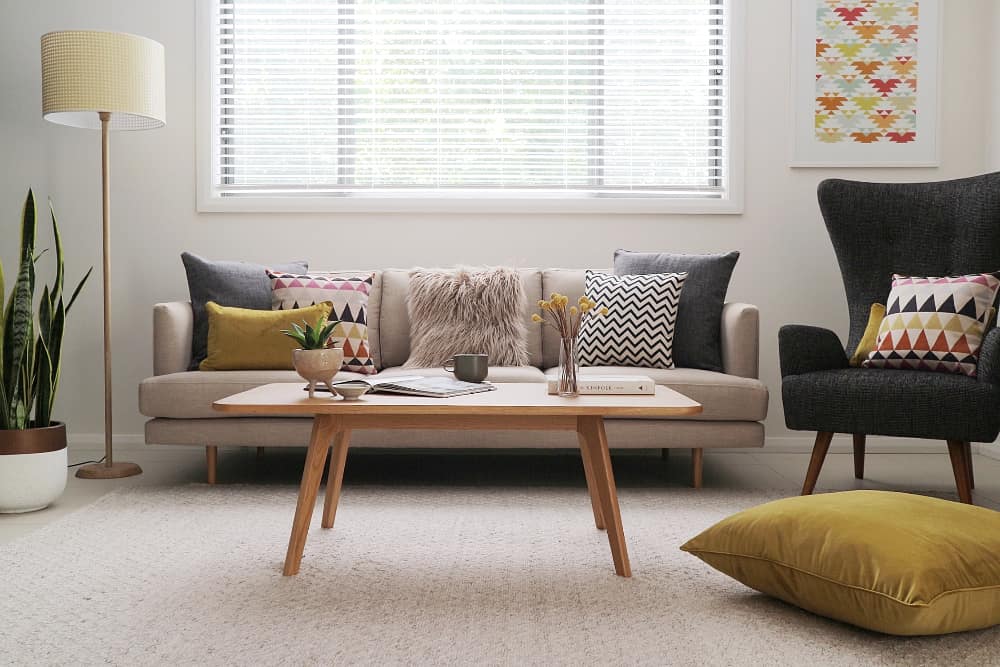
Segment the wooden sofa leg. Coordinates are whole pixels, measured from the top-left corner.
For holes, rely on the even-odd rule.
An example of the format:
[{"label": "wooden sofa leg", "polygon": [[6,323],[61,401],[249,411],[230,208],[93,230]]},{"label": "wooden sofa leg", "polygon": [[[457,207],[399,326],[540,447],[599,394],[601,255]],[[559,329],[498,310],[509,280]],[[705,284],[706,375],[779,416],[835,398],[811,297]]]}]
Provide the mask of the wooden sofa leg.
[{"label": "wooden sofa leg", "polygon": [[813,493],[815,487],[833,436],[833,432],[818,432],[816,438],[801,495],[809,495]]},{"label": "wooden sofa leg", "polygon": [[218,450],[217,446],[206,446],[207,474],[207,483],[211,485],[216,484],[217,474],[217,470]]},{"label": "wooden sofa leg", "polygon": [[703,482],[703,448],[692,448],[692,487],[698,489],[702,488]]},{"label": "wooden sofa leg", "polygon": [[854,465],[855,479],[864,479],[865,456],[866,438],[865,434],[853,434],[853,441]]},{"label": "wooden sofa leg", "polygon": [[965,442],[956,440],[949,440],[947,442],[958,494],[961,502],[968,504],[972,504],[971,490],[971,486],[969,474],[969,463],[967,459],[967,448]]},{"label": "wooden sofa leg", "polygon": [[965,442],[966,458],[968,466],[968,474],[971,489],[975,489],[975,480],[973,462],[973,457],[970,442]]},{"label": "wooden sofa leg", "polygon": [[665,460],[669,459],[669,452],[670,452],[669,448],[661,448],[661,460]]}]

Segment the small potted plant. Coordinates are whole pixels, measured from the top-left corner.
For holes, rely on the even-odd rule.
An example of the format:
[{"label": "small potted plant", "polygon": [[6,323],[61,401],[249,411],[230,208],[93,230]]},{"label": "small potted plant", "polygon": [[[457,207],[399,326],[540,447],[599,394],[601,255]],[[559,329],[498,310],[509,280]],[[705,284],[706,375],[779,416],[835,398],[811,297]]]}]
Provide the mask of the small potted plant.
[{"label": "small potted plant", "polygon": [[316,385],[321,382],[333,393],[331,382],[333,378],[341,368],[343,361],[343,349],[331,345],[331,335],[339,321],[330,321],[325,317],[320,317],[315,326],[303,321],[303,328],[294,322],[291,330],[281,330],[282,333],[298,342],[300,349],[293,350],[293,364],[300,376],[308,382],[309,397],[313,399]]},{"label": "small potted plant", "polygon": [[[35,263],[40,255],[35,252],[36,228],[36,211],[33,193],[29,190],[22,215],[20,252],[18,256],[18,271],[9,296],[0,315],[0,339],[2,346],[0,357],[0,513],[18,513],[42,509],[59,497],[65,488],[67,472],[66,431],[64,424],[51,419],[59,381],[61,349],[67,315],[90,274],[85,275],[65,303],[63,289],[64,264],[62,247],[56,219],[50,205],[55,252],[55,276],[53,284],[44,286],[35,314]],[[0,265],[0,302],[5,296],[3,271]]]}]

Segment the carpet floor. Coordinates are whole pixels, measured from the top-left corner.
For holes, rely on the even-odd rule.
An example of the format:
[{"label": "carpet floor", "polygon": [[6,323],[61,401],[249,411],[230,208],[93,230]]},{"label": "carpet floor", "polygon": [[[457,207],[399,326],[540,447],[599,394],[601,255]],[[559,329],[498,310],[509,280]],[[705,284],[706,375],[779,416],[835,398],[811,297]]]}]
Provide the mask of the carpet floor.
[{"label": "carpet floor", "polygon": [[299,577],[280,576],[296,495],[293,486],[194,486],[122,490],[0,549],[0,662],[7,664],[251,664],[266,665],[341,664],[612,665],[754,665],[997,664],[1000,659],[1000,629],[931,638],[897,638],[879,635],[820,618],[746,589],[677,548],[688,538],[730,513],[780,496],[766,492],[675,489],[628,489],[621,492],[622,513],[634,576],[629,580],[614,576],[606,536],[594,529],[585,489],[499,489],[361,486],[345,490],[334,531],[320,531],[316,514]]}]

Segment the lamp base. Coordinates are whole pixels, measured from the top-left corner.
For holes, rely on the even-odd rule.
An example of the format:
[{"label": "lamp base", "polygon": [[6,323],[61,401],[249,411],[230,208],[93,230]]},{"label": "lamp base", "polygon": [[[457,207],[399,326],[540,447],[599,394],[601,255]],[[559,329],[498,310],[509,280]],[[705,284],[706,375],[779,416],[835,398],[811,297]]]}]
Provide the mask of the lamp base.
[{"label": "lamp base", "polygon": [[141,474],[142,470],[140,466],[134,463],[126,462],[115,462],[109,466],[103,463],[90,464],[79,468],[76,472],[76,477],[86,479],[114,479],[128,477]]}]

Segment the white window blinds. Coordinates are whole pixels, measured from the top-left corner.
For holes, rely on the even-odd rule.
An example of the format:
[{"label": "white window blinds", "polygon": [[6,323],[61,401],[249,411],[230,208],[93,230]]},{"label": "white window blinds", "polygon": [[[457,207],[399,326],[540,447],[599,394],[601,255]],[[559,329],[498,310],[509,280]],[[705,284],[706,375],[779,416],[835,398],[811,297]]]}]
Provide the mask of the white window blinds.
[{"label": "white window blinds", "polygon": [[729,83],[727,0],[276,0],[204,0],[211,3],[212,187],[218,197],[307,195],[437,197],[513,192],[526,197],[724,197],[728,180],[729,136],[726,114]]}]

